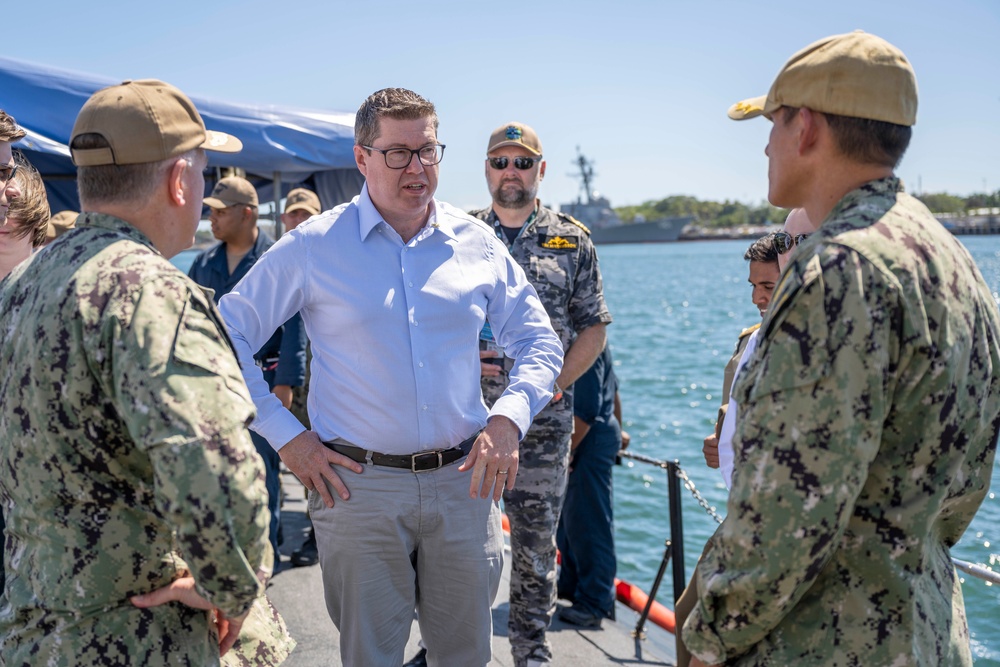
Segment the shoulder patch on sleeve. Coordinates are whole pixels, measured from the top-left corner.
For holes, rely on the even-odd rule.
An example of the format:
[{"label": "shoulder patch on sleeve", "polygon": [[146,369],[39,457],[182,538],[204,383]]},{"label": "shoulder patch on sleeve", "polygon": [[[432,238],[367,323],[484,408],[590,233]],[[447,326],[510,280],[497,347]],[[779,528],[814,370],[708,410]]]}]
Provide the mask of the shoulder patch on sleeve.
[{"label": "shoulder patch on sleeve", "polygon": [[567,214],[562,212],[558,212],[557,215],[558,217],[575,225],[581,229],[587,234],[590,235],[590,229],[581,222],[571,216]]}]

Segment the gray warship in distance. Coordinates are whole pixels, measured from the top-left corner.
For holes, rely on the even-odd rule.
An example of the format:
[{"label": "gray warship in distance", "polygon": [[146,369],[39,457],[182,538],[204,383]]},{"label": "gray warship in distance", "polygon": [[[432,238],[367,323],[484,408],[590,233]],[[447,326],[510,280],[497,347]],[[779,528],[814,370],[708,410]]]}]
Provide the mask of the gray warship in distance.
[{"label": "gray warship in distance", "polygon": [[652,221],[638,221],[631,223],[624,223],[611,207],[609,200],[592,189],[593,175],[593,164],[578,149],[575,163],[579,170],[575,176],[580,179],[582,196],[575,202],[560,205],[560,211],[572,216],[591,229],[591,240],[597,244],[630,243],[648,243],[669,242],[678,240],[685,226],[692,221],[691,217],[666,218]]}]

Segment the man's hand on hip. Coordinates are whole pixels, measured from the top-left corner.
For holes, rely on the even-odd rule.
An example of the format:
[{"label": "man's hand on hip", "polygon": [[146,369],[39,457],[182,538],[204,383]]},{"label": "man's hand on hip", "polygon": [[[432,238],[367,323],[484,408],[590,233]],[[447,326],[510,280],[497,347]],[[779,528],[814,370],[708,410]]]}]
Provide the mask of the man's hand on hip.
[{"label": "man's hand on hip", "polygon": [[209,621],[216,627],[220,645],[220,656],[225,654],[235,644],[244,621],[249,614],[249,610],[238,617],[228,617],[197,592],[194,578],[187,574],[168,585],[145,594],[133,596],[130,600],[133,605],[140,608],[150,608],[177,601],[189,607],[209,611]]},{"label": "man's hand on hip", "polygon": [[504,489],[513,490],[518,469],[519,451],[519,430],[515,423],[506,417],[497,415],[490,419],[487,425],[475,442],[465,462],[458,469],[462,472],[472,469],[472,477],[470,485],[470,497],[492,498],[496,502],[502,495]]},{"label": "man's hand on hip", "polygon": [[330,483],[342,500],[349,500],[350,493],[340,476],[334,471],[333,466],[337,465],[348,469],[356,473],[362,473],[363,467],[357,462],[324,446],[316,433],[308,430],[301,433],[286,444],[278,451],[280,458],[308,490],[318,490],[327,507],[334,507],[334,499],[326,485],[325,480]]},{"label": "man's hand on hip", "polygon": [[501,371],[501,366],[489,360],[498,358],[498,352],[491,350],[480,350],[479,353],[481,365],[481,377],[496,377],[500,375]]}]

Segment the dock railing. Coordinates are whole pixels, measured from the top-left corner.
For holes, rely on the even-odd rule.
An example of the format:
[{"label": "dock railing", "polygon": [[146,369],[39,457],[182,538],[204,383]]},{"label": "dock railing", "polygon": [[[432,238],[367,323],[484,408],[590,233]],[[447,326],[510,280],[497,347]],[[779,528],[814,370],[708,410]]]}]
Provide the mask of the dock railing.
[{"label": "dock railing", "polygon": [[681,506],[682,495],[681,490],[682,482],[704,509],[720,523],[722,519],[708,504],[695,487],[678,461],[663,461],[626,450],[621,450],[619,456],[657,467],[665,471],[667,476],[668,506],[670,529],[669,537],[665,542],[665,551],[649,593],[646,604],[640,615],[633,633],[637,637],[642,636],[644,628],[668,564],[672,564],[673,596],[675,605],[687,583],[684,560],[683,525]]},{"label": "dock railing", "polygon": [[[669,538],[665,542],[665,551],[652,586],[644,609],[641,613],[633,633],[637,637],[642,636],[647,619],[668,565],[672,562],[673,596],[675,605],[687,584],[684,561],[683,528],[681,505],[682,498],[681,489],[682,482],[698,503],[717,523],[722,524],[723,518],[704,498],[684,471],[678,460],[664,461],[626,450],[621,450],[618,455],[625,458],[654,466],[666,471],[668,490],[668,506],[670,526]],[[956,569],[985,581],[987,586],[995,584],[1000,585],[1000,574],[986,565],[967,562],[953,557],[952,561]]]}]

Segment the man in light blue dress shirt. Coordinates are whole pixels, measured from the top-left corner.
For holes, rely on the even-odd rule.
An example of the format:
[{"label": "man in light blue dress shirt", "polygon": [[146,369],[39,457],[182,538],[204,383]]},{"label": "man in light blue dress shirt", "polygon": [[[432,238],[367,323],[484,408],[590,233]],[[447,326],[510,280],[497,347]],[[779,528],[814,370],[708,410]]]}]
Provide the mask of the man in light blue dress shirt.
[{"label": "man in light blue dress shirt", "polygon": [[[343,664],[400,666],[415,606],[430,665],[487,665],[491,658],[491,605],[498,589],[503,550],[498,499],[516,484],[519,443],[534,417],[549,400],[562,363],[562,348],[536,293],[491,228],[433,197],[444,147],[437,140],[438,119],[432,103],[405,89],[385,89],[372,94],[357,111],[354,156],[367,181],[359,197],[303,224],[279,240],[220,303],[259,414],[251,427],[264,436],[310,491],[310,509],[317,536],[328,610],[340,633]],[[313,430],[308,432],[270,392],[251,356],[272,331],[300,311],[313,349],[308,409]],[[478,337],[486,320],[514,363],[508,389],[488,411],[481,394]]]}]

